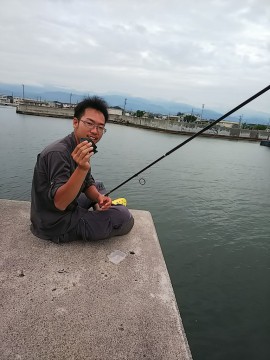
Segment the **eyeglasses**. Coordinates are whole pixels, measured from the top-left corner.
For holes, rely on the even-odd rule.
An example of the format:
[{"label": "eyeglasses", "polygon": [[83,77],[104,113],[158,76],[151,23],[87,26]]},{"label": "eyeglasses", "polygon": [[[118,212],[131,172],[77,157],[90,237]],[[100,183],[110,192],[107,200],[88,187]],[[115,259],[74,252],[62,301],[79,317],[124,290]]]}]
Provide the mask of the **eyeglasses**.
[{"label": "eyeglasses", "polygon": [[96,125],[96,123],[95,122],[90,120],[87,121],[83,120],[79,120],[83,122],[85,126],[91,130],[93,130],[95,127],[97,131],[99,134],[105,134],[107,130],[106,130],[104,126],[100,125]]}]

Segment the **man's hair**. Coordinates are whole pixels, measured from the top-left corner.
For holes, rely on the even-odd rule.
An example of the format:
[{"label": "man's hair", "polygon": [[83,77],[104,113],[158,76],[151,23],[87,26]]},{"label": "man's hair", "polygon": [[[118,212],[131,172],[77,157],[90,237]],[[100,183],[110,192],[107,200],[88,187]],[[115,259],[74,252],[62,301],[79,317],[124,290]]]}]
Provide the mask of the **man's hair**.
[{"label": "man's hair", "polygon": [[93,97],[88,97],[84,99],[84,100],[77,104],[74,110],[74,117],[76,117],[79,121],[84,114],[84,113],[87,108],[95,109],[95,110],[99,111],[103,114],[105,119],[105,124],[107,121],[109,116],[108,113],[108,106],[107,102],[103,99],[97,96],[91,96]]}]

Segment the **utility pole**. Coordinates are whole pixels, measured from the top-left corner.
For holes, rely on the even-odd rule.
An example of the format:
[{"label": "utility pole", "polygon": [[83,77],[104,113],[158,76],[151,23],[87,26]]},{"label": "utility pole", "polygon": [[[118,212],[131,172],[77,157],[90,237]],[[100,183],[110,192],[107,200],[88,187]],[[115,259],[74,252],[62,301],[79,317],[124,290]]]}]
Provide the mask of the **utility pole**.
[{"label": "utility pole", "polygon": [[201,117],[201,122],[203,118],[203,113],[205,104],[202,104]]},{"label": "utility pole", "polygon": [[239,118],[239,127],[241,130],[242,126],[242,121],[243,115],[240,115]]},{"label": "utility pole", "polygon": [[126,106],[127,98],[125,98],[124,105],[124,109],[123,113],[124,111],[123,115],[125,115],[125,110]]},{"label": "utility pole", "polygon": [[23,101],[24,99],[24,84],[22,84],[23,92]]}]

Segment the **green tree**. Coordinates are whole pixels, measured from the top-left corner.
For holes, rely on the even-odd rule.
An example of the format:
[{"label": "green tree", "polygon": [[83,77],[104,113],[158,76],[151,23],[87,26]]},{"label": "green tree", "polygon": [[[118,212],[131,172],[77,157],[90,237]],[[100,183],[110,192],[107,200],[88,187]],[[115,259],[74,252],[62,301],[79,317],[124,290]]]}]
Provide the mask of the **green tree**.
[{"label": "green tree", "polygon": [[139,110],[136,111],[136,116],[138,117],[142,117],[145,113],[145,111]]},{"label": "green tree", "polygon": [[183,121],[190,122],[195,122],[197,119],[197,117],[193,115],[185,115],[183,119],[185,120]]},{"label": "green tree", "polygon": [[245,122],[243,123],[242,124],[242,129],[248,129],[251,127]]},{"label": "green tree", "polygon": [[259,124],[255,126],[254,129],[255,130],[265,130],[268,128],[266,127],[268,126]]}]

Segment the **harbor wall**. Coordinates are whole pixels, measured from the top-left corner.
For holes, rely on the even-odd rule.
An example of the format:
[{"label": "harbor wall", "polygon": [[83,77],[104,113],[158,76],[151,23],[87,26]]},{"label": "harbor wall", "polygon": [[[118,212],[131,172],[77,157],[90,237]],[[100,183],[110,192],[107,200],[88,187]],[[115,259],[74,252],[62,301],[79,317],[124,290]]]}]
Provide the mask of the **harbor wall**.
[{"label": "harbor wall", "polygon": [[17,113],[22,114],[40,116],[48,117],[67,118],[73,118],[74,112],[74,108],[61,108],[55,107],[41,106],[33,105],[21,104],[17,106],[16,111]]},{"label": "harbor wall", "polygon": [[[202,130],[204,127],[203,125],[199,125],[195,123],[190,123],[172,120],[164,119],[152,119],[122,116],[121,117],[111,116],[110,121],[114,123],[129,126],[133,126],[172,133],[179,134],[188,135],[192,135]],[[211,128],[207,130],[199,136],[206,136],[210,137],[231,139],[240,140],[245,140],[260,141],[269,138],[269,132],[260,130],[252,130],[236,128],[229,128],[222,126],[216,125]]]},{"label": "harbor wall", "polygon": [[[196,133],[203,129],[205,125],[201,125],[196,123],[190,123],[167,119],[154,119],[111,114],[109,116],[109,122],[121,125],[138,127],[148,129],[186,135],[191,135]],[[228,128],[224,126],[216,125],[205,131],[201,136],[232,139],[239,140],[246,140],[259,141],[269,139],[269,132],[261,130],[252,130],[237,128]],[[21,104],[16,109],[17,113],[22,114],[53,117],[64,118],[73,118],[74,110],[73,108],[59,108]]]}]

